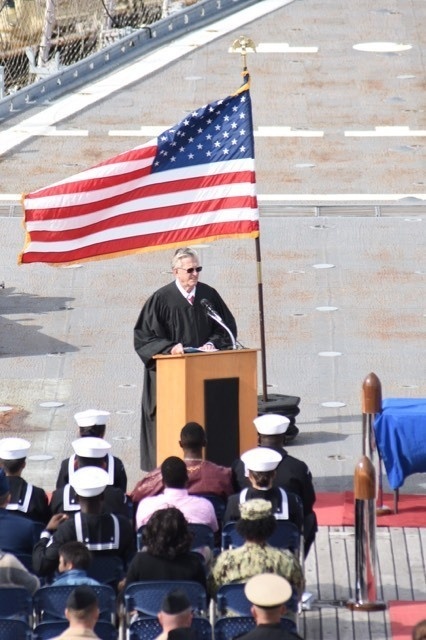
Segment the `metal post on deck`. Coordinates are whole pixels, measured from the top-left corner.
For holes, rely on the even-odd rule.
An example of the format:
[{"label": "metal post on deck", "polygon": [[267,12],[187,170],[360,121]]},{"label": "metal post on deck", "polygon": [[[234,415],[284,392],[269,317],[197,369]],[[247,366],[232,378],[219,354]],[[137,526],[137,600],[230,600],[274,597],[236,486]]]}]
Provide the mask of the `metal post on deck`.
[{"label": "metal post on deck", "polygon": [[382,601],[377,600],[376,565],[376,512],[375,508],[376,492],[375,469],[370,459],[364,455],[357,464],[354,475],[355,519],[355,599],[347,601],[346,606],[352,610],[369,611],[378,611],[386,609],[386,604]]},{"label": "metal post on deck", "polygon": [[362,388],[362,415],[363,441],[362,454],[370,459],[376,471],[378,479],[378,492],[376,508],[376,515],[378,516],[391,514],[391,509],[387,506],[383,504],[383,484],[382,467],[380,455],[377,449],[374,430],[374,424],[375,416],[382,411],[382,395],[381,382],[375,373],[371,372],[364,380]]}]

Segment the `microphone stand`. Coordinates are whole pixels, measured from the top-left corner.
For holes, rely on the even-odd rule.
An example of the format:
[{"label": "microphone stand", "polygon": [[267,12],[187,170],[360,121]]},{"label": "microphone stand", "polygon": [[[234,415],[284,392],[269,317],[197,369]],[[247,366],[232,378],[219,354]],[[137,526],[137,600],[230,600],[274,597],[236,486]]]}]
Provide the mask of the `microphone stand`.
[{"label": "microphone stand", "polygon": [[232,349],[237,349],[237,346],[235,338],[231,331],[223,321],[219,315],[213,311],[209,309],[206,309],[206,311],[207,315],[217,322],[223,328],[227,331],[231,339],[232,343]]}]

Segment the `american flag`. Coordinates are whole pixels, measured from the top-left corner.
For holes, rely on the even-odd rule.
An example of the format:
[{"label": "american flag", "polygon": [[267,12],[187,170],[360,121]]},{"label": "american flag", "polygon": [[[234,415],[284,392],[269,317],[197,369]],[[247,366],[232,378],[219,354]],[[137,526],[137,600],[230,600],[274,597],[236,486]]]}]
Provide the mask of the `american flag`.
[{"label": "american flag", "polygon": [[43,262],[53,264],[78,262],[176,246],[190,242],[232,237],[259,237],[259,221],[255,182],[253,125],[248,80],[235,94],[208,104],[190,113],[179,124],[164,131],[158,138],[117,156],[81,173],[26,195],[23,201],[26,236],[25,246],[18,259],[19,263]]}]

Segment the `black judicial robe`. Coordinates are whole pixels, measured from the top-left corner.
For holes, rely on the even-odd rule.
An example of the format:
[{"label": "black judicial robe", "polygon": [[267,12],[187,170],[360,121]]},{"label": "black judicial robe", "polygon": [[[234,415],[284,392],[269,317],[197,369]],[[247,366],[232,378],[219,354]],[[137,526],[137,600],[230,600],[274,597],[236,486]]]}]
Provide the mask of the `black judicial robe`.
[{"label": "black judicial robe", "polygon": [[236,321],[230,311],[216,290],[204,283],[198,281],[194,302],[191,306],[173,281],[155,292],[149,297],[142,309],[134,329],[134,347],[145,366],[142,400],[141,443],[141,468],[145,471],[151,471],[156,465],[156,377],[154,356],[160,354],[168,354],[174,345],[182,343],[184,347],[199,347],[211,341],[217,349],[231,348],[232,344],[229,334],[216,322],[206,315],[200,301],[205,298],[210,302],[235,337],[237,333]]}]

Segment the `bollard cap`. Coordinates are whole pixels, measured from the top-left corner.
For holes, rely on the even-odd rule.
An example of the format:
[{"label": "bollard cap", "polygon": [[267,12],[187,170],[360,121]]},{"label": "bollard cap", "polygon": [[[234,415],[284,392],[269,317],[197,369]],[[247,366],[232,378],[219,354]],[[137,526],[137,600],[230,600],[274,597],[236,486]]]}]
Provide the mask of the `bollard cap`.
[{"label": "bollard cap", "polygon": [[366,500],[375,499],[376,495],[375,469],[373,463],[367,456],[363,456],[356,465],[354,476],[354,496],[355,500]]},{"label": "bollard cap", "polygon": [[362,387],[362,412],[366,414],[373,414],[380,413],[382,409],[382,397],[381,382],[375,373],[371,372],[364,380]]}]

